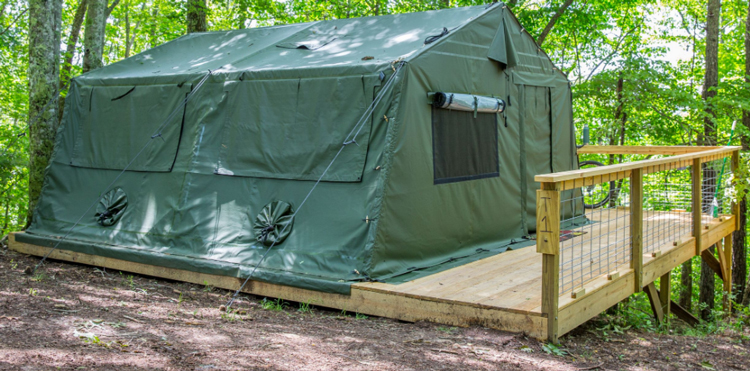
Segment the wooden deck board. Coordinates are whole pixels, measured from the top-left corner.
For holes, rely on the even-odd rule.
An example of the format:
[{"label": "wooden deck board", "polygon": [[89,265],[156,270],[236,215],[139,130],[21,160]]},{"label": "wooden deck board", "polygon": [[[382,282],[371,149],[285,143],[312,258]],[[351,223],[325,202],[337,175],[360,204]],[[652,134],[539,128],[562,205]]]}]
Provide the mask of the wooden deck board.
[{"label": "wooden deck board", "polygon": [[[532,247],[510,251],[401,284],[393,284],[372,282],[353,284],[350,295],[331,294],[254,281],[250,281],[244,291],[258,295],[274,297],[367,314],[411,321],[424,320],[458,326],[478,325],[515,332],[524,332],[536,338],[546,338],[547,322],[541,312],[542,256]],[[584,284],[587,293],[573,300],[569,293],[561,295],[559,307],[559,334],[564,334],[632,293],[635,273],[625,263],[617,267],[621,277],[614,281],[607,281],[606,273],[597,275]],[[215,286],[232,290],[237,289],[240,283],[238,278],[204,274],[137,263],[62,250],[56,250],[49,258],[99,266],[159,277]],[[643,260],[643,284],[646,285],[693,256],[695,251],[695,239],[685,235],[676,247],[669,238],[662,239],[667,243],[655,248],[661,250],[662,255],[655,257],[645,253]],[[712,219],[705,224],[710,228],[702,230],[702,250],[734,231],[735,222],[733,217],[724,216],[722,220]],[[622,228],[623,218],[615,218],[615,222],[601,222],[582,227],[588,233],[574,238],[587,238],[592,240],[593,249],[608,245],[606,241],[597,241],[598,237],[616,228]],[[33,255],[43,255],[49,248],[20,243],[11,235],[10,246],[13,250]],[[666,223],[685,222],[671,215],[660,220]],[[644,219],[654,220],[659,217],[653,213],[644,215]],[[624,209],[615,211],[619,217],[625,215],[628,211]],[[577,241],[569,240],[561,244],[563,248]],[[648,233],[649,221],[644,224],[644,232]],[[602,220],[590,215],[594,221]]]}]

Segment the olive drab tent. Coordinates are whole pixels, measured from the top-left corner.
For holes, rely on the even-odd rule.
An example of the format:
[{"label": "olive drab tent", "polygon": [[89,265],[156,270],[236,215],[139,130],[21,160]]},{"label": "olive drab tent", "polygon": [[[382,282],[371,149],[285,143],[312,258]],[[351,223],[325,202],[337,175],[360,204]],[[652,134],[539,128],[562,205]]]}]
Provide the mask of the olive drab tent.
[{"label": "olive drab tent", "polygon": [[252,279],[321,291],[348,293],[352,283],[371,280],[399,282],[534,243],[527,238],[535,231],[536,175],[577,168],[569,82],[502,3],[387,16],[334,20],[229,31],[190,34],[72,80],[52,160],[31,226],[16,238],[22,242],[165,267],[244,278],[254,270]]}]

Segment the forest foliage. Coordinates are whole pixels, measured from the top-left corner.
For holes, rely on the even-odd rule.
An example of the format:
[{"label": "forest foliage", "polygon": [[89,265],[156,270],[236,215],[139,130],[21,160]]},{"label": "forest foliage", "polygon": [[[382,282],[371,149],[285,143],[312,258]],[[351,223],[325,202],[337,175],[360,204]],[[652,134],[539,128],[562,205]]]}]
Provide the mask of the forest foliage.
[{"label": "forest foliage", "polygon": [[[750,133],[742,122],[743,110],[750,110],[750,87],[745,75],[745,49],[748,0],[724,0],[721,5],[719,45],[719,81],[716,98],[702,100],[705,59],[706,0],[600,0],[508,0],[507,5],[536,39],[547,29],[542,46],[553,61],[570,79],[573,92],[574,118],[580,140],[583,125],[590,126],[592,143],[630,145],[694,145],[702,142],[706,104],[714,109],[718,144],[728,145],[733,122],[738,122],[732,145],[749,144]],[[28,117],[29,3],[21,0],[0,0],[0,236],[25,227],[28,201],[28,126],[35,123]],[[344,0],[322,1],[283,0],[206,0],[207,27],[211,31],[267,26],[328,19],[370,16],[482,4],[489,1],[455,0]],[[184,35],[187,30],[187,8],[193,0],[109,0],[102,64],[108,65]],[[63,81],[82,72],[85,23],[71,55],[65,54],[82,0],[63,0],[60,61]],[[67,88],[63,86],[59,95],[64,96]]]}]

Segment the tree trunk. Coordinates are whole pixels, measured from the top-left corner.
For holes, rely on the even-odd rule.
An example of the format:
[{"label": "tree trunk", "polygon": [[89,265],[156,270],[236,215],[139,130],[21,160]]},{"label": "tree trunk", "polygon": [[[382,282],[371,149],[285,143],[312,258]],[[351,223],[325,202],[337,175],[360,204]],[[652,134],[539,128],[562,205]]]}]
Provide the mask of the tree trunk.
[{"label": "tree trunk", "polygon": [[[740,228],[733,233],[732,269],[732,278],[733,288],[732,292],[734,300],[738,302],[742,302],[744,289],[745,289],[747,273],[747,253],[745,245],[746,238],[747,212],[747,200],[744,196],[739,204],[739,222]],[[735,309],[733,305],[733,310]]]},{"label": "tree trunk", "polygon": [[681,273],[681,288],[679,296],[679,305],[688,311],[691,311],[692,305],[692,292],[693,288],[692,271],[692,258],[682,264]]},{"label": "tree trunk", "polygon": [[10,231],[9,224],[10,208],[11,200],[10,196],[6,198],[5,208],[4,223],[4,224],[2,228],[2,231],[0,231],[0,236],[4,237]]},{"label": "tree trunk", "polygon": [[[701,270],[700,283],[699,302],[700,318],[706,321],[711,320],[711,313],[714,307],[715,301],[715,273],[701,258]],[[707,250],[714,254],[714,246],[712,246]]]},{"label": "tree trunk", "polygon": [[240,0],[237,2],[238,20],[238,29],[244,29],[246,28],[245,23],[247,20],[247,13],[248,5],[246,0]]},{"label": "tree trunk", "polygon": [[52,153],[54,144],[54,138],[58,123],[58,109],[56,92],[59,84],[59,67],[60,37],[62,18],[62,0],[29,0],[29,65],[28,69],[29,97],[28,121],[29,125],[29,209],[27,215],[27,224],[31,221],[33,211],[37,203],[43,183],[45,171]]},{"label": "tree trunk", "polygon": [[[716,119],[711,100],[717,95],[716,88],[718,84],[718,48],[719,26],[721,10],[721,0],[709,0],[707,7],[706,46],[705,54],[706,66],[703,90],[703,96],[705,107],[704,129],[702,145],[716,146]],[[708,320],[714,306],[715,274],[711,268],[703,261],[701,261],[701,273],[699,301],[701,305],[700,315],[704,320]],[[715,187],[715,182],[712,170],[704,166],[704,187],[708,187],[709,196],[714,193],[710,190]],[[704,207],[713,200],[704,198],[703,202]],[[713,246],[709,250],[713,252]]]},{"label": "tree trunk", "polygon": [[106,0],[88,0],[88,7],[86,21],[86,26],[84,36],[84,46],[83,73],[102,67],[103,63],[102,58],[104,45],[104,41],[106,21],[106,12],[107,4]]},{"label": "tree trunk", "polygon": [[125,29],[125,49],[124,58],[128,58],[130,55],[131,44],[130,40],[130,34],[129,5],[129,1],[127,1],[125,5],[125,13],[124,17]]},{"label": "tree trunk", "polygon": [[158,18],[159,10],[158,5],[154,5],[152,9],[152,16],[149,33],[149,42],[150,48],[157,46],[157,42],[156,33],[158,26]]},{"label": "tree trunk", "polygon": [[[739,221],[739,230],[733,234],[733,249],[732,270],[733,294],[736,301],[744,303],[746,299],[743,295],[747,282],[746,278],[747,274],[747,252],[745,246],[747,235],[747,197],[743,195],[739,205],[740,210]],[[746,19],[744,40],[745,54],[745,79],[746,83],[750,83],[750,2]],[[747,129],[750,129],[750,110],[743,110],[742,123]],[[741,136],[741,144],[744,151],[750,150],[750,136]]]},{"label": "tree trunk", "polygon": [[202,32],[206,32],[208,29],[206,19],[206,0],[188,0],[187,5],[187,33]]},{"label": "tree trunk", "polygon": [[574,0],[566,0],[555,13],[548,22],[540,35],[537,40],[538,45],[541,46],[549,33],[554,26],[557,21],[562,15],[568,7],[572,4]]},{"label": "tree trunk", "polygon": [[[64,90],[67,86],[71,78],[72,61],[75,54],[75,50],[79,37],[81,28],[87,8],[87,0],[80,0],[71,28],[70,34],[67,40],[66,49],[62,66],[62,70],[60,74],[60,82],[59,86],[60,91]],[[58,119],[62,121],[62,117],[64,108],[64,97],[60,95],[59,102]]]},{"label": "tree trunk", "polygon": [[707,11],[706,40],[705,61],[706,65],[704,82],[702,95],[704,100],[706,116],[704,118],[704,136],[703,145],[716,146],[716,119],[711,100],[717,95],[716,89],[718,85],[718,48],[719,28],[721,8],[721,0],[709,0]]}]

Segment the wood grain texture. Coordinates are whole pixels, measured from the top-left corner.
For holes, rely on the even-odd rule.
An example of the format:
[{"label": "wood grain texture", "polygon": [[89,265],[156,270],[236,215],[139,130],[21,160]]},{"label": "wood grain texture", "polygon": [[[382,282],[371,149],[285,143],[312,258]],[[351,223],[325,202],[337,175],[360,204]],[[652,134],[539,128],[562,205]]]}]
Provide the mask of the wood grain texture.
[{"label": "wood grain texture", "polygon": [[[253,294],[373,315],[412,321],[422,320],[457,326],[477,325],[513,332],[524,332],[536,338],[547,339],[552,327],[542,312],[543,254],[539,254],[531,247],[510,251],[401,284],[371,282],[354,284],[350,295],[331,294],[250,280],[244,291]],[[626,264],[615,269],[620,276],[609,281],[608,276],[612,269],[583,284],[585,291],[581,297],[573,299],[569,295],[559,295],[557,309],[557,338],[632,294],[635,286],[633,270]],[[120,270],[203,285],[206,284],[235,291],[242,282],[237,278],[166,268],[56,249],[49,258]],[[694,255],[695,249],[695,238],[686,235],[676,247],[669,241],[660,248],[662,255],[657,257],[646,255],[643,259],[643,284],[651,283]],[[733,215],[710,220],[708,230],[702,230],[702,251],[734,231],[735,221]],[[11,234],[9,247],[16,251],[41,257],[49,248],[20,243]],[[586,237],[595,237],[600,229],[592,228]],[[552,267],[556,262],[548,262]]]},{"label": "wood grain texture", "polygon": [[[665,158],[654,159],[597,167],[587,169],[536,175],[535,180],[541,183],[557,183],[576,180],[581,181],[587,178],[608,174],[631,172],[634,169],[643,169],[645,174],[657,171],[663,171],[681,167],[687,162],[696,159],[706,162],[731,156],[733,152],[740,148],[730,146],[711,149],[704,151],[683,154]],[[627,177],[623,174],[616,179],[621,179]],[[571,189],[564,186],[562,189]]]},{"label": "wood grain texture", "polygon": [[717,146],[613,146],[605,145],[603,146],[587,145],[576,150],[578,154],[613,154],[634,155],[638,154],[643,155],[676,155],[692,153],[721,148]]},{"label": "wood grain texture", "polygon": [[693,224],[693,235],[696,240],[695,246],[697,250],[696,250],[695,254],[700,256],[701,252],[700,248],[701,246],[701,238],[702,234],[701,230],[702,214],[702,183],[701,158],[694,158],[692,165],[692,196],[691,194],[692,202]]},{"label": "wood grain texture", "polygon": [[[514,332],[522,332],[539,339],[546,338],[546,319],[539,314],[519,313],[485,305],[436,298],[402,295],[397,295],[392,292],[372,289],[365,284],[364,287],[353,286],[350,295],[333,294],[250,280],[242,292],[263,296],[272,297],[354,312],[409,321],[427,321],[456,326],[469,326],[474,325]],[[241,283],[240,278],[207,274],[178,269],[168,268],[58,249],[52,252],[48,258],[124,271],[150,276],[157,277],[233,290],[238,289]],[[50,248],[23,243],[16,241],[15,234],[10,234],[9,245],[12,250],[25,254],[43,256]]]},{"label": "wood grain texture", "polygon": [[654,284],[655,283],[650,283],[643,289],[647,294],[652,311],[656,319],[656,321],[660,323],[664,321],[664,314],[660,296]]},{"label": "wood grain texture", "polygon": [[555,190],[543,190],[537,190],[536,214],[537,218],[536,222],[537,228],[537,252],[545,254],[559,255],[560,239],[560,192]]},{"label": "wood grain texture", "polygon": [[630,220],[631,254],[631,261],[630,268],[634,270],[634,288],[635,292],[640,292],[643,285],[642,268],[643,270],[643,176],[642,169],[634,169],[631,174],[631,209]]}]

